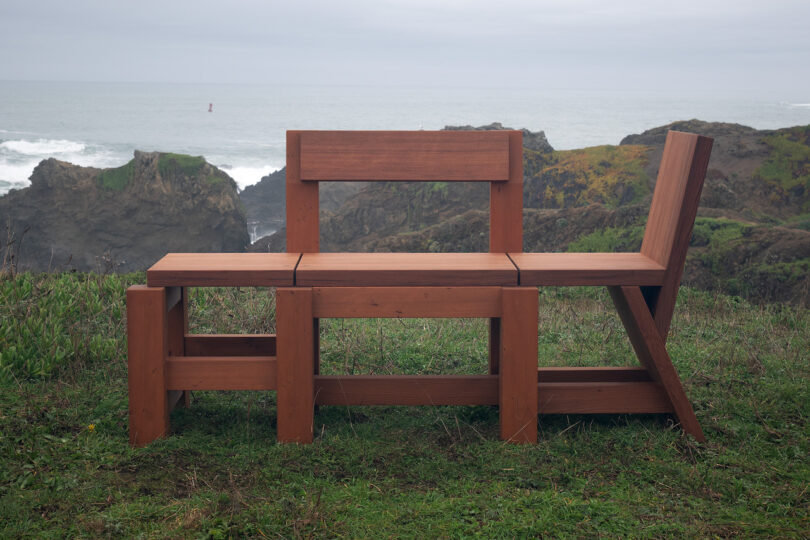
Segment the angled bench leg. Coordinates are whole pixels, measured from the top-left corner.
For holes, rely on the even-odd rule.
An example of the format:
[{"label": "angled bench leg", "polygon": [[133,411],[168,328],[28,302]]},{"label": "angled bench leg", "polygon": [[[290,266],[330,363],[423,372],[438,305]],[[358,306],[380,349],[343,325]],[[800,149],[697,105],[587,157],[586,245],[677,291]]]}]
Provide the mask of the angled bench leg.
[{"label": "angled bench leg", "polygon": [[502,440],[523,443],[535,443],[537,439],[538,394],[537,371],[538,294],[537,288],[504,288],[502,299],[502,316],[500,322],[499,342],[500,346],[499,387],[500,435]]},{"label": "angled bench leg", "polygon": [[277,360],[277,441],[284,442],[312,443],[313,438],[314,402],[315,341],[312,308],[312,288],[277,288],[276,332]]},{"label": "angled bench leg", "polygon": [[129,393],[129,415],[130,443],[134,446],[143,446],[166,434],[169,426],[168,414],[169,410],[165,381],[165,359],[168,348],[166,289],[161,287],[149,287],[136,285],[127,290],[128,377]]},{"label": "angled bench leg", "polygon": [[691,434],[700,442],[705,442],[705,438],[676,371],[666,350],[665,343],[648,307],[640,288],[632,286],[609,287],[611,296],[638,358],[653,379],[661,384],[671,402],[677,418],[685,432]]}]

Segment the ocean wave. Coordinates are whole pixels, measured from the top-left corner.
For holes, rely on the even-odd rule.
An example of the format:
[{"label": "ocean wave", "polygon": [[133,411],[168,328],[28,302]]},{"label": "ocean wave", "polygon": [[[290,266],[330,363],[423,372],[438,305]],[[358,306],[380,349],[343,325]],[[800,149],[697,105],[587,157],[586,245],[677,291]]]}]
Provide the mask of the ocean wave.
[{"label": "ocean wave", "polygon": [[88,145],[80,142],[58,139],[40,139],[38,140],[11,140],[0,142],[0,197],[11,189],[24,188],[30,184],[29,179],[33,171],[42,160],[49,158],[54,158],[77,165],[103,168],[120,166],[131,159],[131,154],[107,147]]},{"label": "ocean wave", "polygon": [[31,156],[51,156],[56,154],[77,153],[85,150],[86,145],[80,142],[60,139],[39,139],[34,141],[22,140],[11,140],[0,143],[0,148],[19,154]]},{"label": "ocean wave", "polygon": [[789,104],[791,107],[800,108],[810,108],[810,103],[793,103]]},{"label": "ocean wave", "polygon": [[280,169],[280,166],[274,166],[270,165],[261,167],[243,166],[218,165],[216,166],[226,172],[229,176],[235,180],[239,188],[243,189],[247,186],[252,185],[257,183],[265,176]]}]

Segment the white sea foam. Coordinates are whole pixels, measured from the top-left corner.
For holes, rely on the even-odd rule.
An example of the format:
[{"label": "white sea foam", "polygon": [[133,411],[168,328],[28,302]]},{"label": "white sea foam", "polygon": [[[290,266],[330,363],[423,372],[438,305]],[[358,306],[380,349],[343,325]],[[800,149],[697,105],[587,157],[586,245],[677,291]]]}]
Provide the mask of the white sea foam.
[{"label": "white sea foam", "polygon": [[802,108],[810,108],[810,103],[794,103],[790,104],[791,107]]},{"label": "white sea foam", "polygon": [[126,155],[101,146],[92,146],[79,142],[61,139],[40,139],[36,140],[9,140],[0,142],[0,195],[4,194],[11,189],[26,187],[29,183],[29,179],[36,166],[44,159],[52,157],[81,166],[104,167],[112,167],[119,166],[132,158]]},{"label": "white sea foam", "polygon": [[22,140],[11,140],[0,143],[0,148],[19,154],[34,156],[50,156],[60,154],[84,152],[86,145],[82,143],[68,140],[39,139],[34,141]]},{"label": "white sea foam", "polygon": [[243,166],[216,165],[221,169],[226,172],[229,176],[235,180],[239,188],[243,189],[247,186],[258,183],[264,177],[282,167],[270,165],[261,167]]}]

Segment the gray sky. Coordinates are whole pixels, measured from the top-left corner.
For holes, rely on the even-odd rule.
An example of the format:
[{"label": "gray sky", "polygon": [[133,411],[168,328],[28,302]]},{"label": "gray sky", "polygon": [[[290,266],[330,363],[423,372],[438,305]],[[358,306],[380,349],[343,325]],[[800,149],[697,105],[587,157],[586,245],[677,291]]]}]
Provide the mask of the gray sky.
[{"label": "gray sky", "polygon": [[350,0],[346,1],[174,0],[117,1],[113,0],[0,0],[0,80],[160,81],[307,84],[463,85],[574,88],[707,90],[752,94],[805,96],[810,100],[810,0],[754,2],[743,0],[657,2],[653,0],[561,0],[532,2],[513,0]]}]

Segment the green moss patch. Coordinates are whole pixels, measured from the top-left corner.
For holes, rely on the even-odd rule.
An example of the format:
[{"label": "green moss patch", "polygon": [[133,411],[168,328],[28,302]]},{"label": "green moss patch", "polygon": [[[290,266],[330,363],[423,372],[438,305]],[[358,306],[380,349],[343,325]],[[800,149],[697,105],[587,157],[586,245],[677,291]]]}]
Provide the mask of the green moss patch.
[{"label": "green moss patch", "polygon": [[122,166],[117,168],[103,170],[97,177],[97,182],[105,189],[119,191],[123,190],[134,178],[134,168],[135,170],[134,159]]},{"label": "green moss patch", "polygon": [[158,169],[162,176],[177,174],[183,174],[187,176],[193,176],[199,173],[206,164],[205,159],[201,156],[191,156],[182,154],[168,153],[164,153],[159,156]]}]

